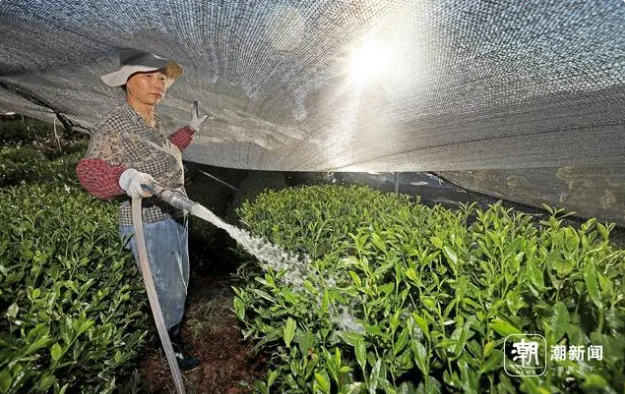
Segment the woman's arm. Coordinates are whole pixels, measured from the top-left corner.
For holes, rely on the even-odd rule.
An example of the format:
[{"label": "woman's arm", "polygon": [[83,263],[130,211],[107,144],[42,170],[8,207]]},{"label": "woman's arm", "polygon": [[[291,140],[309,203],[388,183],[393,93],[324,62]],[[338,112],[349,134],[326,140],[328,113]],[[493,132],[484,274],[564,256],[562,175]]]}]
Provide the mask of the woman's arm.
[{"label": "woman's arm", "polygon": [[[109,199],[124,194],[123,190],[119,185],[120,174],[128,168],[121,165],[122,159],[121,145],[119,139],[119,134],[110,129],[103,129],[95,132],[91,137],[85,159],[81,159],[77,165],[76,172],[79,180],[84,189],[90,194],[101,199]],[[115,165],[110,163],[120,163],[120,165]]]},{"label": "woman's arm", "polygon": [[181,150],[179,151],[184,151],[191,142],[193,138],[194,130],[191,126],[185,126],[174,133],[168,137],[171,143],[177,146]]},{"label": "woman's arm", "polygon": [[98,198],[107,200],[125,193],[119,185],[119,178],[126,168],[122,166],[114,166],[99,158],[82,158],[79,162],[76,168],[76,172],[82,186],[88,193]]},{"label": "woman's arm", "polygon": [[209,116],[207,113],[201,116],[199,115],[198,106],[199,105],[198,101],[194,101],[192,108],[192,114],[191,119],[188,125],[182,128],[176,132],[169,136],[169,140],[180,149],[181,153],[192,142],[194,132],[199,129],[199,128]]}]

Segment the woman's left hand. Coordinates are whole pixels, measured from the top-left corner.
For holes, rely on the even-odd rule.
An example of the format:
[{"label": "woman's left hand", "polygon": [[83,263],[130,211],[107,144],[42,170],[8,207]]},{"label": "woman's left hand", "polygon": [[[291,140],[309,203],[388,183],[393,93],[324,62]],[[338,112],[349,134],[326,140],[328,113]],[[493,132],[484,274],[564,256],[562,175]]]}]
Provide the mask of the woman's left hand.
[{"label": "woman's left hand", "polygon": [[189,121],[189,126],[193,128],[196,132],[199,132],[199,129],[205,120],[209,118],[209,115],[207,114],[200,116],[198,110],[198,105],[199,105],[198,101],[194,101],[192,108],[192,117],[190,123]]}]

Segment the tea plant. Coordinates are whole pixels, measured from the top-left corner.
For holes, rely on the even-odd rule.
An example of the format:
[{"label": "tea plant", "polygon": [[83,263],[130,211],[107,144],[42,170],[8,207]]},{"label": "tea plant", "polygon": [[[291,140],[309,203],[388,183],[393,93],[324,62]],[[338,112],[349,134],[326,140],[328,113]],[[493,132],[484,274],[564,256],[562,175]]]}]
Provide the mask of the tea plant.
[{"label": "tea plant", "polygon": [[84,149],[50,161],[44,154],[30,146],[13,146],[0,148],[0,188],[6,188],[11,186],[20,185],[37,182],[60,182],[74,184],[78,183],[75,173],[75,166],[79,158],[84,156]]},{"label": "tea plant", "polygon": [[[451,392],[480,393],[540,393],[576,391],[618,393],[625,389],[625,280],[625,251],[613,248],[608,239],[612,225],[604,225],[591,218],[579,228],[563,227],[561,211],[551,210],[551,218],[536,224],[529,216],[495,204],[482,211],[472,204],[454,212],[438,206],[431,208],[409,201],[407,196],[388,195],[361,187],[323,187],[300,188],[262,194],[252,203],[245,203],[239,211],[243,223],[255,234],[295,252],[308,254],[313,262],[300,290],[288,287],[281,279],[289,268],[261,273],[255,268],[240,273],[240,277],[255,278],[235,290],[234,310],[244,326],[244,337],[257,340],[257,349],[269,355],[273,366],[264,381],[255,382],[259,393],[428,393]],[[504,338],[510,334],[539,333],[545,337],[548,345],[603,346],[603,360],[549,361],[546,373],[539,377],[513,378],[504,372]]]},{"label": "tea plant", "polygon": [[[0,121],[0,142],[3,146],[10,145],[31,145],[36,142],[45,142],[49,145],[55,144],[54,137],[54,128],[52,124],[33,119],[15,120],[6,120]],[[58,127],[58,136],[65,137],[68,135],[63,127]]]},{"label": "tea plant", "polygon": [[52,392],[57,393],[111,393],[116,387],[116,378],[123,374],[145,341],[148,324],[143,286],[129,252],[123,248],[118,234],[116,205],[96,201],[78,188],[70,185],[40,184],[13,188],[0,194],[0,371],[0,393]]},{"label": "tea plant", "polygon": [[80,134],[75,131],[66,129],[57,123],[56,132],[53,124],[33,119],[26,118],[23,120],[18,119],[12,120],[4,120],[0,121],[0,146],[25,147],[31,147],[43,154],[49,159],[55,159],[61,156],[71,154],[85,149],[88,143],[86,135]]}]

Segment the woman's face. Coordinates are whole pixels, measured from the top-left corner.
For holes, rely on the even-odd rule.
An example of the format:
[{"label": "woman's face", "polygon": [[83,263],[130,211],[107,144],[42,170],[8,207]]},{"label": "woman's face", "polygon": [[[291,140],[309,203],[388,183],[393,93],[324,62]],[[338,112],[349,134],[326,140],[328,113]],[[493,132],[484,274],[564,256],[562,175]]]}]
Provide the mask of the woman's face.
[{"label": "woman's face", "polygon": [[159,70],[151,72],[139,72],[131,75],[127,81],[126,88],[128,94],[141,103],[148,105],[156,105],[164,98],[166,90],[166,84],[167,78],[166,74]]}]

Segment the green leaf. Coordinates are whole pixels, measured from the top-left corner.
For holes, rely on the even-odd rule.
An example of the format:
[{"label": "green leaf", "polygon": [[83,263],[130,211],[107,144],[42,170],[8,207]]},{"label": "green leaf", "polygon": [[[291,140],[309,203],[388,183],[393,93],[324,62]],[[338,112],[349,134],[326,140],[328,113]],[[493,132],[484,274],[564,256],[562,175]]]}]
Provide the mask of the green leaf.
[{"label": "green leaf", "polygon": [[525,275],[529,277],[530,282],[539,290],[544,289],[544,281],[543,272],[531,261],[527,261]]},{"label": "green leaf", "polygon": [[258,380],[254,382],[254,388],[259,392],[263,394],[268,394],[269,392],[269,391],[265,382],[261,380]]},{"label": "green leaf", "polygon": [[319,373],[315,373],[315,382],[317,386],[318,389],[320,390],[324,393],[329,394],[330,392],[330,384],[331,384],[328,376],[325,370],[323,370]]},{"label": "green leaf", "polygon": [[427,386],[428,387],[424,386],[425,380],[420,383],[416,390],[416,394],[440,394],[442,387],[441,383],[435,378],[430,376],[425,379],[427,379]]},{"label": "green leaf", "polygon": [[377,336],[381,336],[381,337],[385,335],[381,330],[379,326],[375,325],[367,325],[365,329],[366,332],[373,335]]},{"label": "green leaf", "polygon": [[90,328],[94,325],[95,321],[91,320],[89,320],[82,322],[82,323],[79,327],[77,333],[77,335],[79,335],[84,332]]},{"label": "green leaf", "polygon": [[348,385],[344,386],[344,392],[343,390],[339,393],[344,394],[361,394],[365,387],[365,384],[362,382],[355,382],[357,383],[352,383]]},{"label": "green leaf", "polygon": [[7,393],[11,387],[12,383],[12,378],[11,374],[8,369],[9,368],[5,368],[4,370],[0,372],[0,392],[3,393]]},{"label": "green leaf", "polygon": [[572,228],[566,228],[564,234],[565,245],[567,249],[572,251],[577,249],[579,244],[579,238],[576,233]]},{"label": "green leaf", "polygon": [[515,394],[519,391],[518,390],[513,384],[508,376],[509,375],[507,375],[503,373],[499,373],[500,383],[497,385],[501,394]]},{"label": "green leaf", "polygon": [[471,369],[464,356],[458,362],[459,370],[460,368],[461,376],[462,386],[464,393],[471,394],[478,394],[478,375],[475,370]]},{"label": "green leaf", "polygon": [[554,308],[554,313],[552,317],[551,326],[553,330],[553,339],[554,343],[558,343],[564,334],[565,334],[570,323],[570,317],[568,311],[566,307],[563,302],[558,302]]},{"label": "green leaf", "polygon": [[48,335],[43,335],[45,336],[40,337],[34,342],[29,345],[24,354],[25,356],[30,354],[42,348],[47,346],[51,340]]},{"label": "green leaf", "polygon": [[420,284],[420,282],[416,273],[414,269],[412,268],[408,268],[405,273],[408,278],[416,283]]},{"label": "green leaf", "polygon": [[324,289],[324,294],[323,296],[321,309],[323,313],[328,313],[329,305],[329,293],[327,289]]},{"label": "green leaf", "polygon": [[552,265],[553,267],[560,276],[566,276],[568,275],[574,270],[575,266],[573,261],[560,259],[557,259],[553,261]]},{"label": "green leaf", "polygon": [[11,319],[15,319],[17,315],[19,310],[19,305],[18,307],[17,303],[13,303],[7,310],[6,315],[7,318]]},{"label": "green leaf", "polygon": [[339,373],[344,374],[346,374],[352,372],[352,368],[346,365],[344,365],[339,369]]},{"label": "green leaf", "polygon": [[608,278],[602,275],[599,275],[598,280],[599,278],[600,287],[602,291],[603,296],[607,298],[609,298],[613,295],[614,291],[614,287],[612,281]]},{"label": "green leaf", "polygon": [[414,359],[417,366],[425,376],[429,376],[429,360],[427,351],[423,345],[419,341],[415,341],[411,343],[411,347],[413,354]]},{"label": "green leaf", "polygon": [[467,304],[473,307],[477,310],[482,310],[483,308],[482,306],[471,299],[466,297],[462,299],[462,303],[465,304]]},{"label": "green leaf", "polygon": [[623,354],[625,354],[625,346],[622,340],[616,339],[613,335],[609,335],[601,334],[595,331],[596,332],[592,332],[590,336],[591,344],[595,346],[599,346],[599,345],[603,347],[603,360],[609,364],[614,365],[623,361]]},{"label": "green leaf", "polygon": [[252,289],[253,292],[260,297],[272,303],[275,303],[275,300],[271,295],[264,291],[259,289]]},{"label": "green leaf", "polygon": [[235,312],[237,316],[241,321],[245,321],[245,305],[243,301],[243,300],[238,297],[234,297],[234,306]]},{"label": "green leaf", "polygon": [[495,319],[489,323],[489,327],[493,329],[496,332],[504,337],[514,334],[522,334],[522,332],[515,327],[510,324],[509,323],[499,319]]},{"label": "green leaf", "polygon": [[[340,349],[339,351],[339,347],[336,347],[335,350],[334,360],[334,364],[339,368],[340,368],[342,363]],[[340,370],[339,371],[340,373]]]},{"label": "green leaf", "polygon": [[453,349],[453,353],[457,356],[459,356],[464,348],[470,333],[470,328],[468,324],[465,325],[456,329],[452,335],[452,339],[456,340],[456,342]]},{"label": "green leaf", "polygon": [[386,297],[390,296],[393,292],[395,284],[391,282],[381,286],[378,288],[380,292],[384,294]]},{"label": "green leaf", "polygon": [[[482,365],[480,370],[480,374],[485,374],[490,372],[496,369],[503,367],[503,361],[504,353],[498,350],[494,350],[491,355]],[[494,343],[493,341],[489,343]]]},{"label": "green leaf", "polygon": [[279,290],[281,290],[281,296],[288,302],[292,304],[294,304],[298,303],[298,300],[294,293],[290,291],[290,289],[286,287],[283,287]]},{"label": "green leaf", "polygon": [[273,370],[269,375],[267,381],[267,388],[269,389],[273,384],[278,376],[278,372],[277,370]]},{"label": "green leaf", "polygon": [[620,330],[625,328],[625,316],[621,317],[617,308],[611,307],[607,312],[605,316],[607,322],[610,328],[614,330]]},{"label": "green leaf", "polygon": [[408,382],[404,382],[398,387],[397,394],[415,394],[415,390],[413,384]]},{"label": "green leaf", "polygon": [[394,343],[393,348],[393,352],[396,357],[406,346],[408,344],[409,334],[408,330],[404,328],[405,329],[402,329],[396,342]]},{"label": "green leaf", "polygon": [[593,263],[587,262],[584,267],[583,271],[583,275],[586,285],[589,294],[591,299],[598,308],[603,308],[603,304],[601,298],[597,277],[596,267]]},{"label": "green leaf", "polygon": [[341,331],[337,333],[340,338],[342,338],[345,343],[351,346],[355,347],[358,341],[362,341],[364,340],[363,336],[355,332],[347,331]]},{"label": "green leaf", "polygon": [[525,377],[522,382],[521,390],[525,392],[529,392],[531,394],[550,394],[550,391],[543,387],[539,386],[538,379],[534,375],[529,377]]},{"label": "green leaf", "polygon": [[397,310],[393,315],[391,318],[390,323],[391,332],[394,333],[397,329],[399,325],[401,310]]},{"label": "green leaf", "polygon": [[273,276],[268,273],[265,273],[265,280],[268,286],[268,287],[275,288],[275,282]]},{"label": "green leaf", "polygon": [[444,246],[443,248],[443,252],[447,259],[452,262],[454,267],[457,265],[458,261],[458,257],[456,253],[450,248],[448,246]]},{"label": "green leaf", "polygon": [[39,380],[37,386],[38,390],[44,392],[54,385],[57,381],[56,377],[49,372],[46,372]]},{"label": "green leaf", "polygon": [[55,343],[51,348],[50,350],[52,359],[56,362],[62,357],[63,353],[63,351],[61,347],[58,343]]},{"label": "green leaf", "polygon": [[443,248],[443,243],[441,239],[433,236],[434,237],[430,237],[430,241],[436,248],[441,249]]},{"label": "green leaf", "polygon": [[424,305],[431,311],[435,313],[439,313],[438,303],[431,297],[427,296],[422,296],[420,299],[423,304]]},{"label": "green leaf", "polygon": [[597,229],[604,241],[608,241],[609,239],[609,232],[606,226],[605,226],[601,223],[597,223],[596,226]]},{"label": "green leaf", "polygon": [[296,322],[290,316],[287,320],[284,330],[283,338],[287,347],[290,347],[290,343],[291,343],[294,337],[296,329]]},{"label": "green leaf", "polygon": [[365,341],[361,339],[355,342],[355,353],[357,360],[358,363],[363,371],[364,372],[366,372],[366,347],[364,342]]},{"label": "green leaf", "polygon": [[304,332],[300,330],[296,330],[294,338],[295,341],[299,346],[300,351],[302,355],[307,355],[310,348],[315,348],[316,344],[316,339],[314,335],[309,331]]},{"label": "green leaf", "polygon": [[[338,352],[338,348],[335,348],[336,350],[335,354],[333,355],[327,350],[324,348],[322,348],[323,354],[326,361],[326,370],[329,374],[330,378],[339,384],[340,354]],[[338,361],[336,356],[338,355]]]},{"label": "green leaf", "polygon": [[409,370],[413,368],[415,364],[414,363],[414,359],[412,356],[412,351],[411,349],[407,349],[396,358],[399,360],[400,369],[401,368],[405,370]]},{"label": "green leaf", "polygon": [[483,357],[486,358],[490,355],[493,349],[494,349],[495,343],[494,341],[490,341],[485,344],[483,351]]},{"label": "green leaf", "polygon": [[375,394],[377,389],[378,383],[380,376],[381,363],[381,359],[377,359],[374,365],[373,366],[370,376],[369,383],[369,394]]},{"label": "green leaf", "polygon": [[387,251],[386,245],[384,243],[380,237],[377,233],[373,233],[371,239],[375,246],[383,252],[386,253]]},{"label": "green leaf", "polygon": [[359,290],[362,286],[361,280],[359,276],[353,271],[349,271],[349,275],[350,275],[354,283]]}]

